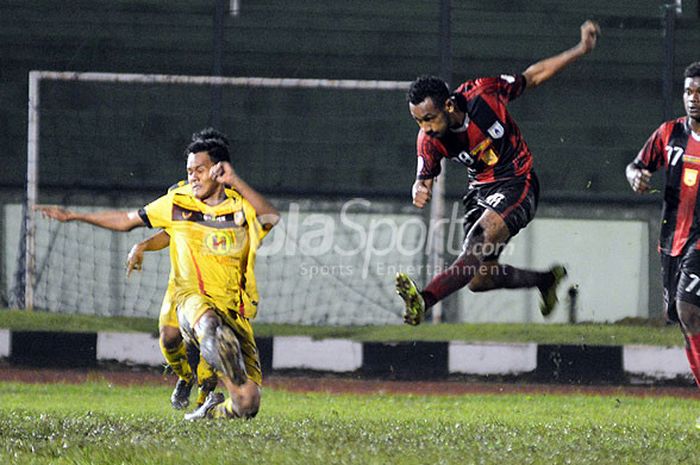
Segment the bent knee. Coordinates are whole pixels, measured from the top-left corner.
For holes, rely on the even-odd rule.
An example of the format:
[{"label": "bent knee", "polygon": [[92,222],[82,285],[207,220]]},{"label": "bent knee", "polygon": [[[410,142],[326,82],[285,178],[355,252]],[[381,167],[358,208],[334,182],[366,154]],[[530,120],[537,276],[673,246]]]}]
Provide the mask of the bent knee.
[{"label": "bent knee", "polygon": [[244,394],[238,397],[237,402],[238,412],[241,418],[245,418],[247,419],[255,417],[259,411],[261,398],[259,389],[255,385],[255,388],[249,390]]},{"label": "bent knee", "polygon": [[476,276],[468,283],[468,289],[471,291],[476,293],[490,290],[492,287],[490,280],[486,277],[480,276]]},{"label": "bent knee", "polygon": [[163,347],[167,350],[173,350],[178,349],[182,342],[182,337],[180,332],[178,328],[170,327],[161,327],[160,332],[160,341]]}]

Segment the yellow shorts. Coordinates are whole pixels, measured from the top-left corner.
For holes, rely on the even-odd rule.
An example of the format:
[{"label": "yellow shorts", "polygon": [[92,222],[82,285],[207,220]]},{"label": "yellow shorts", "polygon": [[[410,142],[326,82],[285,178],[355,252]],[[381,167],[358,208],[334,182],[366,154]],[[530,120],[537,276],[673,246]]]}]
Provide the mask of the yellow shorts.
[{"label": "yellow shorts", "polygon": [[247,373],[249,378],[258,385],[262,385],[262,374],[259,356],[252,327],[248,319],[241,316],[236,312],[232,310],[222,310],[217,307],[212,299],[198,294],[191,294],[181,299],[178,306],[178,311],[187,321],[190,327],[194,327],[194,323],[207,311],[212,309],[221,317],[225,324],[233,329],[238,338],[244,358]]},{"label": "yellow shorts", "polygon": [[159,317],[159,328],[166,327],[172,327],[177,328],[179,327],[177,315],[177,308],[174,295],[174,286],[172,282],[169,282],[161,306]]}]

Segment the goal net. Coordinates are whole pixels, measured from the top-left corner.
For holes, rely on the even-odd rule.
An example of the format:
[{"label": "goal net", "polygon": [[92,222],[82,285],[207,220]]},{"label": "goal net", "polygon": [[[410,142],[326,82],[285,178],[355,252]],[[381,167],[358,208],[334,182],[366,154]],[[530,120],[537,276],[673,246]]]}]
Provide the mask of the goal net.
[{"label": "goal net", "polygon": [[[126,233],[115,233],[84,224],[51,222],[31,212],[35,204],[52,203],[85,210],[140,208],[186,176],[184,150],[192,133],[211,124],[212,100],[221,109],[219,129],[231,136],[233,165],[249,183],[269,197],[282,213],[282,222],[266,239],[258,257],[256,272],[261,299],[257,321],[287,323],[349,325],[399,323],[402,303],[394,294],[393,277],[399,269],[420,277],[426,273],[426,246],[432,232],[405,196],[399,200],[388,195],[396,191],[396,174],[367,169],[373,156],[405,161],[395,169],[408,176],[399,189],[407,192],[412,178],[410,151],[415,129],[409,122],[397,129],[385,130],[406,119],[403,97],[407,82],[244,78],[86,73],[31,72],[30,77],[27,203],[4,207],[7,233],[20,238],[14,251],[8,251],[13,305],[56,312],[157,317],[170,269],[167,251],[147,252],[142,271],[125,276],[125,262],[130,246],[155,232],[142,228]],[[385,177],[379,184],[372,176]]]}]

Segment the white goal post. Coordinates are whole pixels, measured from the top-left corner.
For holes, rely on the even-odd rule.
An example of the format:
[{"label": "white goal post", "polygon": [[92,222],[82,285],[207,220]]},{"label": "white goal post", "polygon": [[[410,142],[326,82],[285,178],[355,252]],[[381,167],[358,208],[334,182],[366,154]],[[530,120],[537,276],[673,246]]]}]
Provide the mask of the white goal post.
[{"label": "white goal post", "polygon": [[[39,178],[41,101],[40,86],[41,81],[74,81],[112,83],[161,84],[185,84],[201,86],[259,87],[301,89],[396,90],[404,91],[409,88],[410,82],[402,81],[282,78],[197,76],[151,74],[83,72],[29,71],[27,150],[26,198],[25,233],[24,307],[29,310],[33,309],[35,304],[34,296],[36,273],[36,224],[34,216],[34,209],[38,200]],[[432,206],[431,219],[436,220],[436,215],[442,215],[442,201],[434,198]],[[429,246],[434,256],[430,259],[435,263],[439,259],[438,255],[443,248],[442,244]],[[444,240],[441,236],[436,234],[432,241]]]}]

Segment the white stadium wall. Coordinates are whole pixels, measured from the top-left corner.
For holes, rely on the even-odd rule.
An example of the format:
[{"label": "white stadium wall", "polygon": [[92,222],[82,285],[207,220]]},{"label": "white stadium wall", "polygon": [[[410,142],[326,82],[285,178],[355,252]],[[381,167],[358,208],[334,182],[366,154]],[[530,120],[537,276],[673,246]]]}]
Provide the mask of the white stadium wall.
[{"label": "white stadium wall", "polygon": [[[259,321],[316,324],[400,324],[401,301],[394,295],[393,276],[397,270],[409,271],[421,283],[425,251],[422,246],[421,217],[377,202],[356,201],[342,217],[336,204],[307,203],[297,212],[293,203],[284,212],[285,227],[273,232],[260,252],[258,274],[261,297]],[[577,321],[612,322],[626,317],[649,317],[649,223],[639,220],[606,220],[538,218],[513,239],[502,255],[502,261],[515,266],[544,269],[556,262],[565,263],[570,273],[560,292],[562,305],[548,322],[565,323],[569,317],[566,290],[571,286],[578,285]],[[142,229],[123,235],[73,223],[64,225],[52,222],[38,229],[38,282],[36,293],[41,308],[59,312],[144,316],[156,317],[165,287],[169,265],[166,251],[147,256],[143,271],[126,279],[123,267],[130,245],[152,233]],[[475,294],[465,289],[452,301],[450,321],[479,322],[544,322],[537,309],[538,292],[516,290]],[[19,252],[21,207],[17,205],[4,205],[4,264],[9,296],[15,283]],[[453,226],[452,238],[459,242],[461,229]],[[372,248],[360,247],[371,240]],[[364,238],[359,225],[366,227]],[[343,253],[356,248],[355,254]]]}]

